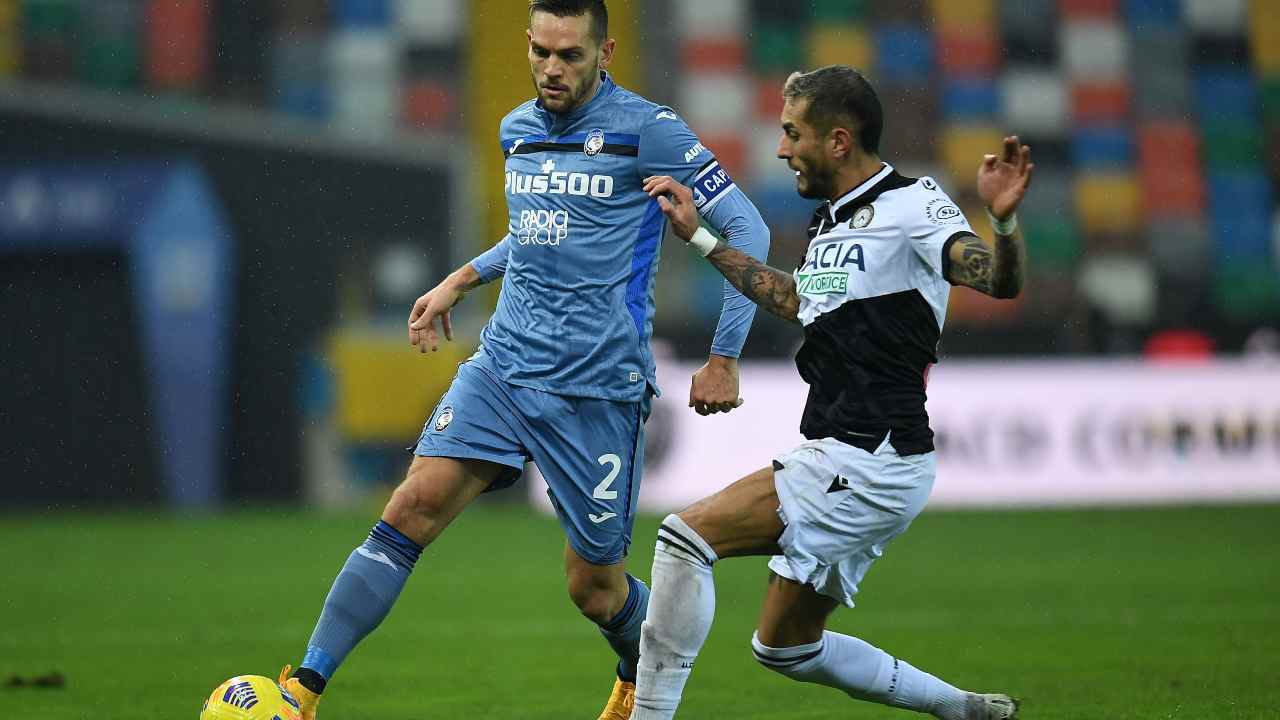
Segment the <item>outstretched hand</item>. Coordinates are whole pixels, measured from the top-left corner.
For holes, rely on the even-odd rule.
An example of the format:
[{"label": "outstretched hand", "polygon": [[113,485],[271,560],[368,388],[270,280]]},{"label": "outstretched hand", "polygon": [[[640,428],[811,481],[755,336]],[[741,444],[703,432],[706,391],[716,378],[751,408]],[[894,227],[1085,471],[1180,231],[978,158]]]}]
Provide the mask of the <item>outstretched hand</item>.
[{"label": "outstretched hand", "polygon": [[1013,214],[1021,202],[1029,186],[1034,165],[1030,161],[1030,147],[1020,144],[1017,136],[1004,137],[1001,155],[986,154],[977,174],[977,186],[978,194],[993,216],[1003,221]]},{"label": "outstretched hand", "polygon": [[699,227],[698,213],[694,204],[692,190],[668,176],[654,176],[645,179],[643,189],[651,197],[655,198],[660,208],[671,224],[676,235],[688,243]]},{"label": "outstretched hand", "polygon": [[439,332],[437,328],[437,318],[446,340],[453,341],[453,335],[450,314],[451,309],[465,294],[446,280],[430,291],[417,299],[408,318],[408,333],[410,343],[418,347],[420,352],[437,351],[439,343]]}]

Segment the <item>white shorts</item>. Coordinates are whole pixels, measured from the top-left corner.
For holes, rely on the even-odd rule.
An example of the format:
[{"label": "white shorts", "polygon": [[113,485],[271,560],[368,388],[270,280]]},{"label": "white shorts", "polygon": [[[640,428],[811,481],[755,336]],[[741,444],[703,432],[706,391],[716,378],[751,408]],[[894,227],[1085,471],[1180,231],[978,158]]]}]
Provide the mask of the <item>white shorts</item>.
[{"label": "white shorts", "polygon": [[872,453],[831,438],[808,441],[775,460],[775,488],[781,502],[778,512],[785,526],[779,542],[784,554],[772,557],[768,567],[779,576],[814,587],[819,592],[853,608],[853,598],[864,575],[891,540],[904,531],[924,507],[934,484],[937,463],[933,452],[900,457],[887,440]]}]

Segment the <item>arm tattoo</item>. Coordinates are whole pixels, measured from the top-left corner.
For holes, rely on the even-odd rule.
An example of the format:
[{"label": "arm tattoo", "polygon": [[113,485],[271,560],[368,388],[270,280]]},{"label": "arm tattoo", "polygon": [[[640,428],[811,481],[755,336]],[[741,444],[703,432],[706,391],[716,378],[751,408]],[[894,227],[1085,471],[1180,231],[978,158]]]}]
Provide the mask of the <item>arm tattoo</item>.
[{"label": "arm tattoo", "polygon": [[996,235],[994,248],[990,247],[978,237],[970,236],[959,239],[960,259],[951,263],[949,280],[956,284],[962,284],[996,298],[1012,298],[1018,295],[1022,287],[1025,251],[1020,232],[1016,229],[1012,236]]},{"label": "arm tattoo", "polygon": [[959,262],[953,261],[950,266],[952,282],[970,287],[986,294],[992,294],[992,251],[980,238],[973,236],[966,236],[957,241],[961,248],[961,257]]},{"label": "arm tattoo", "polygon": [[799,300],[792,275],[767,265],[736,249],[721,240],[706,257],[732,285],[760,307],[789,321],[798,322]]}]

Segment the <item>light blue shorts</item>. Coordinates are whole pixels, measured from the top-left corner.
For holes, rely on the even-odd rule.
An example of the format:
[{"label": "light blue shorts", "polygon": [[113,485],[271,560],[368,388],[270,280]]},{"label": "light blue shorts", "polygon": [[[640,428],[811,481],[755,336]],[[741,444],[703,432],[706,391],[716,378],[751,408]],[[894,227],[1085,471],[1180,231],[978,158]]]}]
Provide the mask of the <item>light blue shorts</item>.
[{"label": "light blue shorts", "polygon": [[525,463],[532,460],[546,479],[549,495],[571,547],[580,557],[594,564],[607,565],[622,561],[629,549],[643,463],[644,429],[651,401],[627,402],[559,395],[508,383],[487,370],[476,357],[460,365],[456,377],[427,422],[414,451],[417,456],[477,459],[493,462],[510,468],[488,490],[510,487],[522,473]]}]

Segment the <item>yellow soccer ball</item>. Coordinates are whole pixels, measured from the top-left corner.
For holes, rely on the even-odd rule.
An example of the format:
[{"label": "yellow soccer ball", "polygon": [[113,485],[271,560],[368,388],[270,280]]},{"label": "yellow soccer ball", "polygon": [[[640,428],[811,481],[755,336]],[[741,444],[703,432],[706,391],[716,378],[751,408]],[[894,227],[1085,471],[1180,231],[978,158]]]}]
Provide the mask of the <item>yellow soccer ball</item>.
[{"label": "yellow soccer ball", "polygon": [[231,678],[217,687],[205,701],[199,720],[301,720],[299,704],[285,689],[269,678],[255,675],[245,675]]}]

